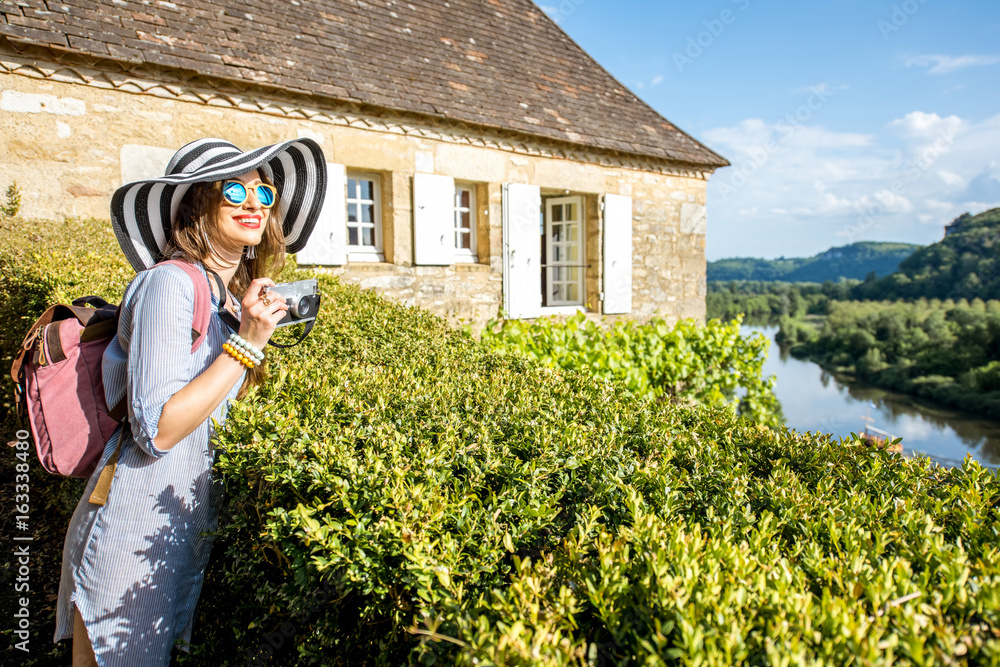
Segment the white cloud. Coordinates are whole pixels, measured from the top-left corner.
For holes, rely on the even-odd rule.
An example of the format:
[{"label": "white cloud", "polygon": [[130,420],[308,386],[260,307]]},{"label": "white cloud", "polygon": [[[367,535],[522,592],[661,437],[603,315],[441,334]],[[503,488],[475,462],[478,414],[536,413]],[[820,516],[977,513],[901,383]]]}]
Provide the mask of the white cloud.
[{"label": "white cloud", "polygon": [[865,147],[872,146],[875,136],[866,134],[833,132],[821,127],[810,127],[804,126],[788,139],[791,145],[807,148],[832,148]]},{"label": "white cloud", "polygon": [[944,225],[965,211],[976,213],[996,206],[1000,196],[1000,114],[977,124],[956,116],[943,116],[917,110],[890,121],[876,134],[836,131],[808,121],[789,132],[780,122],[770,123],[758,118],[748,118],[734,126],[714,128],[703,133],[701,139],[730,160],[733,166],[717,172],[709,181],[709,259],[726,256],[808,256],[826,247],[862,240],[895,240],[929,244],[941,238]]},{"label": "white cloud", "polygon": [[925,441],[936,435],[940,436],[943,431],[943,427],[937,426],[929,422],[922,419],[905,419],[898,422],[893,422],[892,427],[895,436],[903,438],[906,441]]},{"label": "white cloud", "polygon": [[982,211],[1000,207],[1000,200],[994,200],[992,201],[965,201],[958,204],[953,210],[959,210],[962,212],[968,212],[977,213]]},{"label": "white cloud", "polygon": [[769,124],[757,117],[743,120],[736,127],[711,129],[704,132],[704,139],[713,146],[725,146],[738,153],[749,153],[765,149],[769,142],[778,143],[777,150],[789,147],[804,149],[857,147],[871,146],[874,140],[873,135],[833,132],[819,126],[805,126],[791,127],[779,124]]},{"label": "white cloud", "polygon": [[947,215],[947,213],[951,211],[954,205],[949,202],[942,201],[935,199],[928,199],[924,201],[924,207],[940,215]]},{"label": "white cloud", "polygon": [[952,214],[955,208],[955,204],[951,202],[943,201],[936,199],[927,199],[922,202],[923,211],[917,214],[918,219],[922,224],[937,226],[948,220],[952,219],[957,216]]},{"label": "white cloud", "polygon": [[765,123],[761,118],[749,118],[742,121],[735,127],[723,127],[706,130],[703,134],[704,139],[711,144],[725,146],[738,151],[743,151],[760,144],[772,134],[774,127]]},{"label": "white cloud", "polygon": [[562,17],[559,7],[550,5],[540,5],[539,8],[548,15],[551,19],[557,23],[559,23]]},{"label": "white cloud", "polygon": [[628,81],[634,90],[639,91],[643,90],[648,87],[654,87],[662,83],[665,79],[663,75],[657,75],[648,82],[639,80],[634,80]]},{"label": "white cloud", "polygon": [[953,115],[943,118],[934,113],[927,113],[919,111],[915,111],[907,114],[902,118],[893,120],[888,126],[904,136],[925,140],[933,140],[943,136],[952,136],[959,133],[963,128],[963,121],[958,117]]},{"label": "white cloud", "polygon": [[937,173],[944,183],[949,186],[955,188],[960,188],[965,186],[966,182],[961,176],[945,170],[938,170]]},{"label": "white cloud", "polygon": [[908,58],[906,62],[907,67],[917,66],[931,68],[927,71],[931,74],[946,74],[967,67],[992,65],[1000,62],[1000,55],[995,54],[983,55],[971,55],[953,56],[937,54],[933,55],[924,55]]}]

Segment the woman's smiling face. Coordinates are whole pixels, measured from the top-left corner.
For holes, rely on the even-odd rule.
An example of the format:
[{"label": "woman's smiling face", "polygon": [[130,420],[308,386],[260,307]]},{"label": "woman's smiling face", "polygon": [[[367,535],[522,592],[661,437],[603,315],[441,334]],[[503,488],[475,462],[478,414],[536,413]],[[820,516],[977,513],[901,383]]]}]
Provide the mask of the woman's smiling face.
[{"label": "woman's smiling face", "polygon": [[263,182],[257,169],[229,180],[241,182],[246,189],[246,198],[242,204],[234,205],[222,198],[218,218],[219,232],[226,245],[241,246],[257,246],[260,242],[269,220],[270,209],[262,207],[254,188]]}]

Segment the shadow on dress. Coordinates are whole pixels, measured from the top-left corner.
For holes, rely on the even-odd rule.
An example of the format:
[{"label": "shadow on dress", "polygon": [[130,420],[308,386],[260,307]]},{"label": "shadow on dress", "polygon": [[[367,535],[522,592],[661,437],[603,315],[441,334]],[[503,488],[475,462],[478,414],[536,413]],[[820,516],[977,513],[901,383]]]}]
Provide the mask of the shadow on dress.
[{"label": "shadow on dress", "polygon": [[[123,594],[115,608],[95,618],[92,624],[113,623],[114,631],[104,633],[108,639],[100,638],[94,645],[95,653],[110,664],[146,665],[169,664],[174,642],[193,615],[197,600],[190,600],[194,588],[200,594],[200,583],[205,571],[198,564],[205,550],[211,550],[212,536],[199,536],[193,545],[188,536],[197,529],[196,523],[205,521],[204,513],[195,511],[194,505],[175,493],[171,484],[156,497],[155,512],[166,516],[166,522],[151,535],[145,537],[148,547],[132,553],[131,557],[145,564],[149,571]],[[205,498],[217,506],[219,498],[212,488],[211,471],[207,470],[192,482],[192,498]],[[218,511],[200,530],[207,533],[216,531]],[[131,563],[130,570],[140,569],[138,563]]]}]

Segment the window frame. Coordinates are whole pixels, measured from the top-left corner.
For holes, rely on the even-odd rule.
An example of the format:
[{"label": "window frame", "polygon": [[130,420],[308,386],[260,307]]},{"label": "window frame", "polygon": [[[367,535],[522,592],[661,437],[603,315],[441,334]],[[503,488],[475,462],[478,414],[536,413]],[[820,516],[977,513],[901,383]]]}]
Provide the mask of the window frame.
[{"label": "window frame", "polygon": [[[348,261],[361,262],[384,262],[382,223],[382,198],[381,177],[380,173],[351,170],[347,170],[345,180],[345,234],[347,243],[346,247]],[[350,180],[367,180],[372,182],[373,186],[373,218],[374,246],[358,245],[351,245],[349,232],[351,225],[349,218],[349,208],[352,203],[359,204],[370,201],[353,198],[350,188]],[[359,241],[361,237],[360,231],[361,227],[357,228]]]},{"label": "window frame", "polygon": [[[453,238],[455,242],[455,248],[454,259],[455,263],[478,263],[477,245],[478,227],[477,212],[476,183],[455,180],[454,186],[455,192],[453,198]],[[465,209],[459,206],[459,193],[464,190],[469,192],[469,204],[468,208],[469,220],[468,234],[470,238],[470,249],[458,247],[458,241],[460,213]]]},{"label": "window frame", "polygon": [[[542,287],[542,311],[552,314],[570,314],[586,309],[586,223],[585,198],[580,195],[565,195],[543,198],[543,207],[544,259]],[[573,262],[552,263],[553,252],[551,228],[552,224],[552,207],[572,203],[577,205],[578,216],[577,222],[579,226],[576,243],[579,251],[579,259]],[[551,287],[552,270],[560,267],[562,263],[578,269],[578,277],[575,283],[578,289],[578,300],[553,302],[546,293]]]}]

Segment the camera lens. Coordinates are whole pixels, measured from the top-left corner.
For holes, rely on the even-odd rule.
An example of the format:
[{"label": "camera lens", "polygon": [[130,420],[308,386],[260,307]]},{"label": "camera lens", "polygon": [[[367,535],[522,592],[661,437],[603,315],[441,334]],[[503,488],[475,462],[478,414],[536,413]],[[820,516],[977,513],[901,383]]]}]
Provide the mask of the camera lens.
[{"label": "camera lens", "polygon": [[302,296],[292,309],[296,318],[301,319],[309,318],[314,316],[314,299],[310,296]]}]

